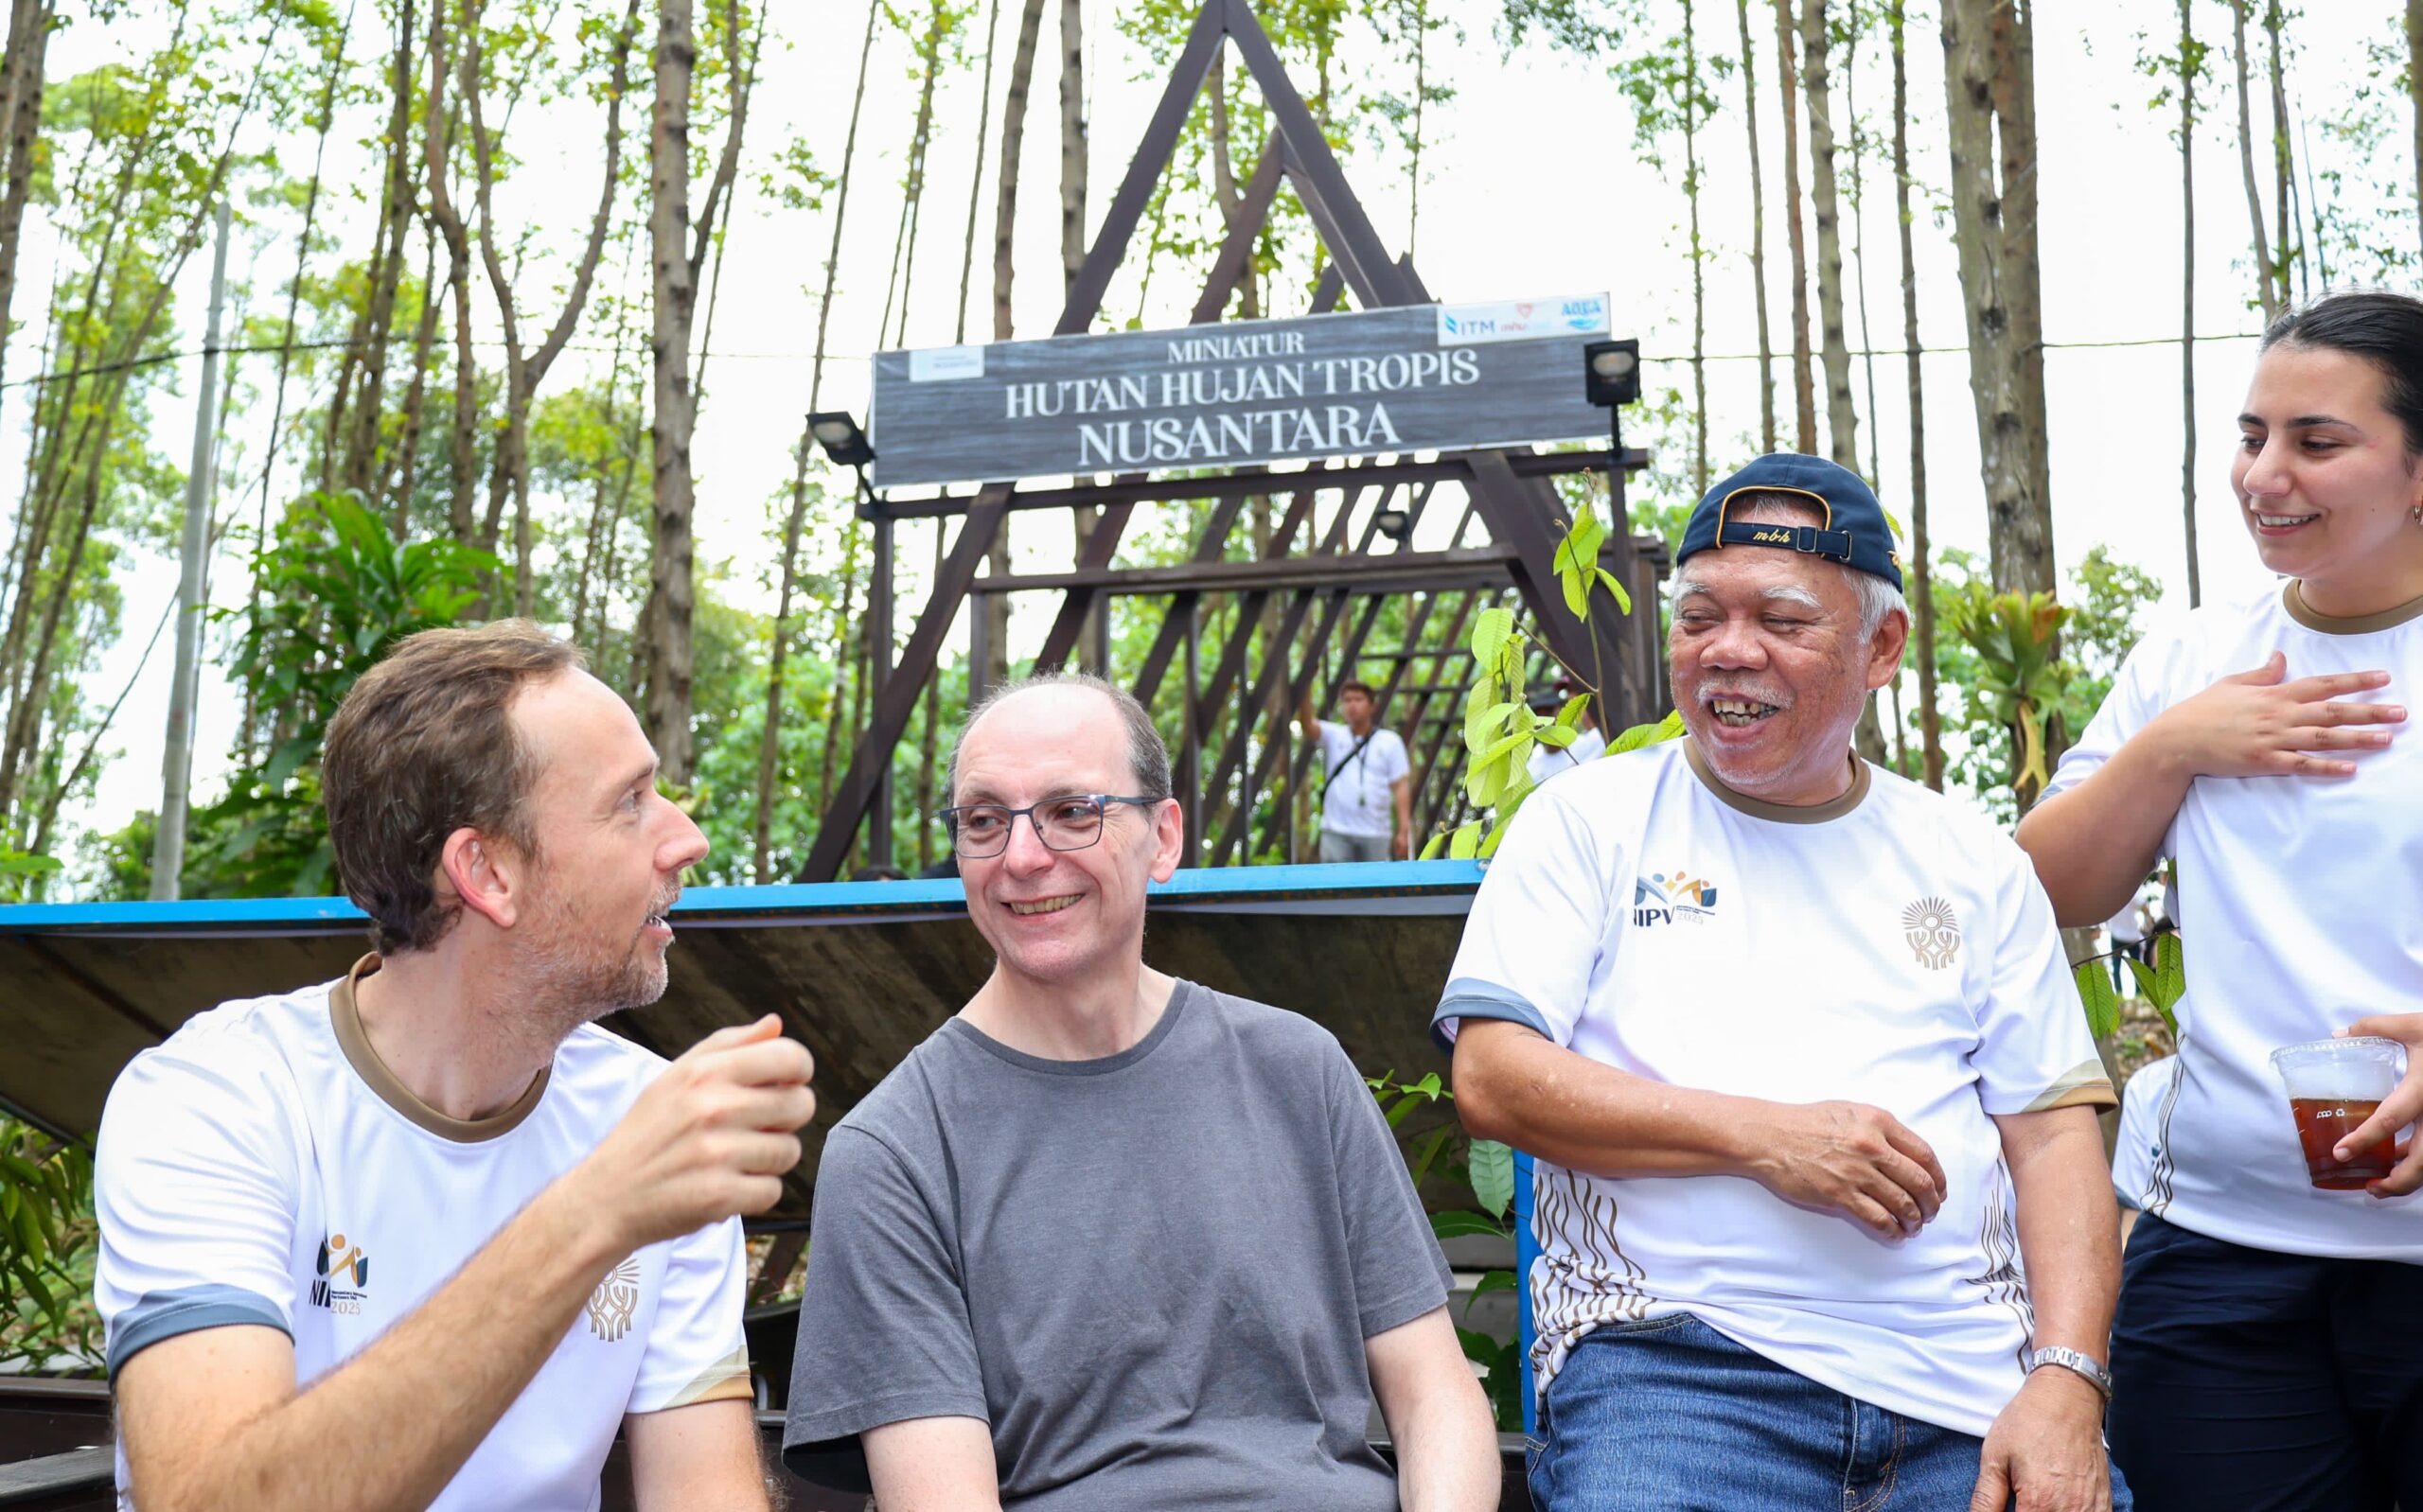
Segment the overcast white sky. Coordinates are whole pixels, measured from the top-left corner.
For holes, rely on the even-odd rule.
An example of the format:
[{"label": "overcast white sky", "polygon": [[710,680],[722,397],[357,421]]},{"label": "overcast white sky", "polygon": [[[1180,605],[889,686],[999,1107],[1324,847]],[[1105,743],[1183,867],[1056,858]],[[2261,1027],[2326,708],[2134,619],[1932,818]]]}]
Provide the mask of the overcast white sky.
[{"label": "overcast white sky", "polygon": [[[2093,8],[2043,7],[2037,39],[2043,278],[2057,551],[2067,565],[2099,543],[2155,573],[2184,607],[2179,464],[2180,205],[2176,149],[2135,65],[2139,32],[2176,26],[2170,0],[2130,0]],[[1451,302],[1603,290],[1613,293],[1617,328],[1662,358],[1687,351],[1689,309],[1679,176],[1636,160],[1629,113],[1601,68],[1532,43],[1503,61],[1486,5],[1452,4],[1466,38],[1437,43],[1429,62],[1459,93],[1431,121],[1417,260],[1433,294]],[[829,220],[775,205],[755,181],[794,139],[830,171],[840,165],[864,12],[848,0],[780,0],[764,67],[718,302],[704,406],[696,437],[700,560],[736,559],[741,585],[759,575],[768,501],[785,486],[804,409]],[[2229,104],[2198,135],[2199,348],[2198,508],[2206,597],[2256,590],[2265,583],[2227,487],[2233,420],[2254,353],[2245,264],[2246,213]],[[915,97],[907,42],[894,32],[878,40],[841,259],[823,402],[862,413]],[[1708,336],[1713,464],[1722,471],[1752,454],[1758,421],[1748,275],[1749,198],[1736,80],[1706,139]],[[1985,551],[1954,251],[1948,225],[1922,215],[1917,230],[1923,346],[1930,492],[1936,542]],[[908,333],[911,346],[950,343],[980,103],[975,68],[959,69],[940,96]],[[526,111],[512,130],[524,165],[500,212],[569,245],[593,202],[599,119],[576,107]],[[1047,18],[1020,190],[1018,334],[1046,335],[1058,312],[1056,57]],[[1105,0],[1088,0],[1093,223],[1107,205],[1162,84],[1157,62],[1132,56]],[[2398,34],[2396,0],[2329,0],[2297,21],[2292,89],[2323,168],[2333,164],[2320,119],[2341,109],[2365,70],[2364,44]],[[108,830],[156,801],[168,655],[166,637],[118,716],[115,762],[80,823]],[[1873,169],[1864,219],[1872,344],[1899,349],[1900,302],[1889,184]],[[1914,176],[1939,190],[1949,172],[1941,128],[1941,52],[1932,26],[1911,29]],[[176,578],[173,560],[149,559],[128,573],[125,640],[88,686],[104,702],[128,679]],[[1861,426],[1878,425],[1887,506],[1901,508],[1909,467],[1904,377],[1899,355],[1876,360],[1874,415],[1859,372]],[[1408,226],[1405,164],[1363,146],[1345,167],[1384,239],[1402,249]],[[329,165],[346,247],[369,239],[378,167],[360,141],[336,141]],[[258,309],[279,304],[293,255],[289,228],[240,236],[235,263]],[[194,776],[205,798],[223,774],[234,704],[206,667]],[[64,31],[51,51],[55,80],[127,53],[142,27],[82,25]],[[192,427],[192,374],[153,402],[156,448],[183,462]],[[1857,59],[1856,107],[1883,131],[1889,103],[1887,62],[1872,47]],[[1179,325],[1201,271],[1156,273],[1151,324]],[[2413,184],[2402,119],[2374,161],[2343,165],[2352,177]],[[19,319],[38,312],[51,275],[44,229],[29,228]],[[986,167],[969,331],[986,330],[992,169]],[[179,288],[178,316],[200,347],[207,255],[193,258]],[[1771,300],[1780,343],[1788,299],[1780,220],[1769,214]],[[1760,124],[1770,205],[1778,200],[1780,123],[1769,99]],[[1732,7],[1702,3],[1703,45],[1733,46]],[[0,397],[0,437],[22,448],[23,389]],[[552,388],[603,368],[603,353],[573,352],[550,378]],[[1063,530],[1030,530],[1023,552],[1066,551]],[[20,332],[9,375],[31,372],[37,333]],[[1773,36],[1759,30],[1761,93],[1773,92]],[[1003,23],[995,96],[1005,87],[1015,2]],[[1122,316],[1137,308],[1132,271],[1108,301]],[[1027,651],[1050,613],[1040,608],[1013,631]],[[240,571],[219,574],[217,599],[241,602]],[[354,34],[357,57],[377,44],[367,6]],[[1400,68],[1396,61],[1356,56],[1343,73]],[[291,170],[309,165],[307,137],[284,146]],[[2202,19],[2211,39],[2226,44],[2225,7]],[[911,531],[900,554],[913,565],[931,550]],[[245,377],[266,383],[271,359],[254,358]],[[1688,382],[1682,368],[1658,366],[1651,379]],[[904,587],[902,632],[922,593]],[[2063,343],[2151,343],[2063,350]]]}]

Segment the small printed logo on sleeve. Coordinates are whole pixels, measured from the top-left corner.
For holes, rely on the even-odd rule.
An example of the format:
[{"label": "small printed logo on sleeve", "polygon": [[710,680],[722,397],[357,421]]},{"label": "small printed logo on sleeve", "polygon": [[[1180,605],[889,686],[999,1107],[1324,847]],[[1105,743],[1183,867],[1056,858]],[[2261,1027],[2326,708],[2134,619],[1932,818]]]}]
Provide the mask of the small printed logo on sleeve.
[{"label": "small printed logo on sleeve", "polygon": [[615,1267],[593,1292],[586,1306],[588,1321],[594,1335],[610,1344],[620,1341],[629,1329],[640,1296],[640,1268],[636,1257],[628,1258]]},{"label": "small printed logo on sleeve", "polygon": [[319,1245],[315,1264],[316,1274],[309,1291],[311,1304],[341,1314],[360,1314],[362,1302],[366,1293],[368,1268],[366,1253],[361,1245],[349,1243],[344,1233],[334,1234]]},{"label": "small printed logo on sleeve", "polygon": [[1949,903],[1938,897],[1926,897],[1910,904],[1902,912],[1901,923],[1905,938],[1919,963],[1932,971],[1951,966],[1963,939],[1957,919]]},{"label": "small printed logo on sleeve", "polygon": [[1661,872],[1636,878],[1633,923],[1643,927],[1684,920],[1701,923],[1714,917],[1719,888],[1707,879],[1691,877],[1684,869],[1677,868],[1671,874]]}]

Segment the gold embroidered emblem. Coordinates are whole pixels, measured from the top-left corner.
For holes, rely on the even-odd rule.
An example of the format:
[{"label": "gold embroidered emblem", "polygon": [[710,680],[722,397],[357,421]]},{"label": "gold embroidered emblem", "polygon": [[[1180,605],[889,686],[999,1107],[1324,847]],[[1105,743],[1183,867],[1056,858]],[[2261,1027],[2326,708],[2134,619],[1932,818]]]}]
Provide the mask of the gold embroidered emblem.
[{"label": "gold embroidered emblem", "polygon": [[1906,939],[1919,961],[1928,969],[1941,969],[1951,965],[1961,942],[1961,934],[1955,915],[1947,901],[1930,896],[1914,903],[1904,909],[1901,920]]},{"label": "gold embroidered emblem", "polygon": [[595,1336],[609,1343],[618,1342],[629,1328],[640,1295],[639,1266],[635,1257],[617,1265],[592,1292],[585,1307],[590,1325]]}]

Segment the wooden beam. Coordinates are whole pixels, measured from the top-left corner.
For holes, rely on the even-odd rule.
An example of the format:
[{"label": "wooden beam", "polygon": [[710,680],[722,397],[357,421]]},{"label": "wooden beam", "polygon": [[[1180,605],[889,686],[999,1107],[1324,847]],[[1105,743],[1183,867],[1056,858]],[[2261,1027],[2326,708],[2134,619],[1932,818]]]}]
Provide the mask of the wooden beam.
[{"label": "wooden beam", "polygon": [[1445,551],[1357,554],[1250,561],[1189,562],[1160,566],[1123,568],[1091,567],[1062,572],[977,578],[971,590],[980,594],[1082,587],[1120,594],[1163,593],[1189,589],[1206,591],[1337,588],[1368,591],[1367,583],[1454,573],[1469,569],[1498,569],[1496,578],[1502,581],[1504,566],[1519,559],[1512,547],[1492,545]]}]

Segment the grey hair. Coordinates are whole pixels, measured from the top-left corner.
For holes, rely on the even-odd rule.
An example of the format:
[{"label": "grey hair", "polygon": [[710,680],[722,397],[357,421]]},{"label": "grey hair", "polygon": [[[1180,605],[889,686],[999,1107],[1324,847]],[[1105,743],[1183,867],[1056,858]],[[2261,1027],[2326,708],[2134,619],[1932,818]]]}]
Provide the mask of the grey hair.
[{"label": "grey hair", "polygon": [[970,732],[988,712],[1012,696],[1042,687],[1073,687],[1094,691],[1109,699],[1120,715],[1127,736],[1129,765],[1137,797],[1164,800],[1174,796],[1170,757],[1165,744],[1148,711],[1127,691],[1095,675],[1080,672],[1049,672],[1013,680],[988,692],[961,723],[946,765],[944,790],[946,801],[956,802],[957,757]]},{"label": "grey hair", "polygon": [[[1848,578],[1859,607],[1860,637],[1863,642],[1870,639],[1887,617],[1897,612],[1908,620],[1911,614],[1903,591],[1885,578],[1835,561],[1831,564]],[[1805,500],[1793,495],[1754,489],[1738,496],[1742,501],[1728,512],[1728,518],[1756,522],[1815,524],[1823,518],[1819,510]],[[1680,567],[1673,581],[1671,596],[1678,599],[1693,581],[1689,562]]]}]

